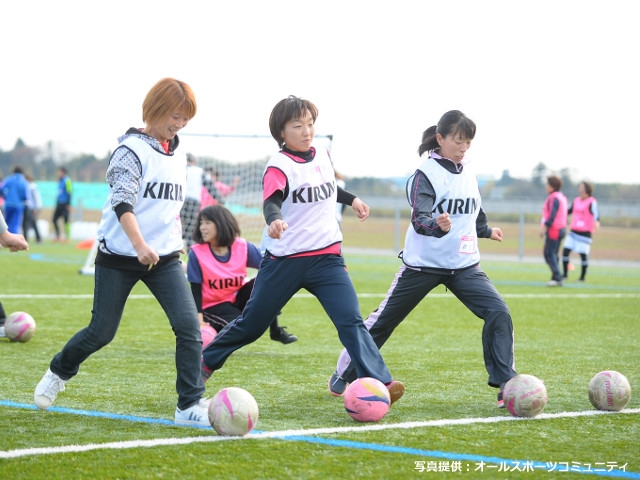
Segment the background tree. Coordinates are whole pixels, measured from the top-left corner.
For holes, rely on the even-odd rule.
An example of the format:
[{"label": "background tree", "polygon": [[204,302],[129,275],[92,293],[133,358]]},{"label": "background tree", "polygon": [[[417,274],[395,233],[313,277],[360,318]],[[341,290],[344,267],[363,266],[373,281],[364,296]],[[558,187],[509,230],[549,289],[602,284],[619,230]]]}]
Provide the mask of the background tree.
[{"label": "background tree", "polygon": [[[19,137],[11,151],[0,151],[0,180],[11,174],[16,165],[22,166],[25,172],[32,174],[36,181],[57,181],[57,167],[64,165],[75,182],[103,183],[111,154],[109,151],[101,158],[84,153],[73,156],[64,151],[58,150],[53,142],[47,142],[44,148],[29,146]],[[517,199],[533,198],[541,200],[546,197],[545,185],[547,176],[553,170],[541,162],[534,168],[530,179],[512,177],[508,169],[503,170],[501,178],[497,181],[489,180],[482,182],[482,194],[484,198]],[[577,184],[583,180],[589,180],[594,186],[594,196],[599,200],[607,200],[616,201],[623,205],[640,201],[640,184],[601,184],[589,179],[577,178],[573,169],[566,168],[556,169],[563,181],[563,192],[570,200],[577,195]],[[346,178],[347,190],[356,192],[364,198],[373,196],[386,197],[404,197],[407,178],[403,176],[390,178],[356,177]],[[262,169],[268,158],[258,159],[241,167],[214,157],[201,157],[204,166],[216,168],[222,172],[226,172],[229,178],[221,178],[228,184],[236,174],[241,177],[243,183],[250,185],[257,190],[261,190]]]},{"label": "background tree", "polygon": [[546,177],[548,173],[549,169],[545,164],[541,162],[535,166],[532,172],[532,183],[538,187],[543,188],[546,183]]}]

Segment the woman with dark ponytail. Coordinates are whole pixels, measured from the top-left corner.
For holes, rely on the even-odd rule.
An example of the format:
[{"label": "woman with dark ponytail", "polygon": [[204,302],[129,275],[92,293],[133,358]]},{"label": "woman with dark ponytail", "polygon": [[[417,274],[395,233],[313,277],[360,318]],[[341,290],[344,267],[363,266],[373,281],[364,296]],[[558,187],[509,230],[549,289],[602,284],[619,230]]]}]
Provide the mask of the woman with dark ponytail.
[{"label": "woman with dark ponytail", "polygon": [[[483,210],[476,176],[463,160],[476,132],[476,124],[457,109],[444,114],[438,123],[424,131],[418,151],[422,163],[407,182],[407,195],[412,211],[404,248],[400,255],[403,262],[386,295],[376,310],[364,321],[379,349],[388,339],[394,330],[436,286],[445,285],[467,308],[484,321],[482,333],[483,354],[489,385],[498,389],[498,407],[503,407],[502,391],[506,382],[517,374],[515,370],[513,326],[509,308],[479,265],[478,238],[487,238],[501,242],[503,237],[501,228],[490,228]],[[343,349],[330,382],[330,391],[338,396],[357,376],[347,352]]]}]

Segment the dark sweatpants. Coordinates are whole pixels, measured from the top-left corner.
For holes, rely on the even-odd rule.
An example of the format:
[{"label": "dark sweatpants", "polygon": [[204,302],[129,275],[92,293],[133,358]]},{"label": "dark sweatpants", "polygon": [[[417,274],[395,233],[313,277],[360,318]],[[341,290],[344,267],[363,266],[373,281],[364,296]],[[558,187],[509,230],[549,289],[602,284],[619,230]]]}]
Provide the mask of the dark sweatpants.
[{"label": "dark sweatpants", "polygon": [[319,255],[288,258],[277,258],[265,257],[258,272],[251,296],[241,316],[228,324],[203,351],[203,361],[212,371],[222,367],[228,357],[236,350],[260,338],[283,307],[303,287],[317,298],[336,327],[340,340],[353,360],[353,368],[359,377],[373,377],[385,383],[391,382],[392,378],[378,350],[361,317],[359,304],[355,290],[346,269],[343,256],[323,254]]},{"label": "dark sweatpants", "polygon": [[[488,384],[497,387],[516,375],[514,355],[514,338],[512,321],[508,307],[479,265],[463,270],[445,273],[427,273],[402,265],[392,283],[385,298],[376,310],[370,314],[365,323],[379,349],[388,339],[394,330],[425,297],[436,286],[443,284],[472,312],[484,321],[482,340],[485,366],[489,376]],[[348,382],[354,381],[358,376],[348,353],[343,350],[338,361],[336,373]]]}]

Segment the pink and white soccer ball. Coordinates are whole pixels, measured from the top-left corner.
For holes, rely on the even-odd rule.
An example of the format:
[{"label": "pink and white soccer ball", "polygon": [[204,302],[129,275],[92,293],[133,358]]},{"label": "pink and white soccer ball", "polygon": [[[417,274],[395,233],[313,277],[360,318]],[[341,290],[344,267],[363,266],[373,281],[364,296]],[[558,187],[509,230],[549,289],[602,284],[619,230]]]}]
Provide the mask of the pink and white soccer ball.
[{"label": "pink and white soccer ball", "polygon": [[249,433],[257,424],[259,415],[259,410],[257,402],[249,392],[241,388],[235,387],[228,387],[219,391],[212,399],[209,405],[208,414],[209,420],[212,426],[218,434],[225,436],[243,436]]},{"label": "pink and white soccer ball", "polygon": [[209,324],[205,324],[207,325],[201,326],[201,333],[203,349],[211,343],[217,334],[217,331]]},{"label": "pink and white soccer ball", "polygon": [[546,387],[542,381],[533,375],[521,374],[510,379],[506,384],[503,391],[503,400],[506,407],[511,414],[516,417],[534,417],[543,411],[548,399]]},{"label": "pink and white soccer ball", "polygon": [[589,383],[588,392],[589,399],[592,405],[599,410],[612,411],[619,411],[625,408],[631,398],[631,388],[627,378],[622,374],[616,371],[610,370],[600,372],[593,377]]},{"label": "pink and white soccer ball", "polygon": [[10,340],[16,342],[27,342],[32,338],[36,330],[36,323],[32,316],[28,313],[19,311],[11,314],[5,321],[5,335]]},{"label": "pink and white soccer ball", "polygon": [[379,380],[369,377],[363,377],[356,380],[349,385],[345,391],[344,396],[344,405],[347,412],[354,420],[362,422],[374,422],[378,421],[384,417],[388,411],[390,406],[390,396],[387,387]]}]

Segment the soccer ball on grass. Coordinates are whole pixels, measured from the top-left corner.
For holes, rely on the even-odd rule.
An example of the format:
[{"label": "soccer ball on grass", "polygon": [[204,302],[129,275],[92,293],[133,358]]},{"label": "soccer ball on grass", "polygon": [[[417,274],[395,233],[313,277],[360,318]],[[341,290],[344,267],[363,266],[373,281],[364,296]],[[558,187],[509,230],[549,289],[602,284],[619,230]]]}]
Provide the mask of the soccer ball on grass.
[{"label": "soccer ball on grass", "polygon": [[631,387],[626,377],[622,374],[616,371],[609,370],[600,372],[593,377],[590,382],[588,388],[588,396],[591,403],[594,407],[600,410],[611,411],[619,411],[625,408],[631,398]]},{"label": "soccer ball on grass", "polygon": [[545,385],[541,380],[532,375],[520,374],[510,379],[506,384],[503,391],[503,398],[504,404],[512,415],[518,417],[534,417],[543,411],[548,399]]},{"label": "soccer ball on grass", "polygon": [[390,396],[387,387],[379,380],[369,377],[364,377],[356,380],[349,385],[345,391],[344,396],[344,403],[346,411],[354,420],[362,422],[376,422],[383,418],[389,409],[390,405]]},{"label": "soccer ball on grass", "polygon": [[5,321],[5,334],[8,339],[14,342],[27,342],[32,338],[36,330],[36,323],[32,316],[28,313],[19,311],[11,314]]},{"label": "soccer ball on grass", "polygon": [[259,410],[257,402],[249,392],[241,388],[235,387],[228,387],[219,391],[212,399],[209,405],[208,414],[210,423],[217,433],[224,436],[243,436],[249,433],[257,424],[259,415]]}]

